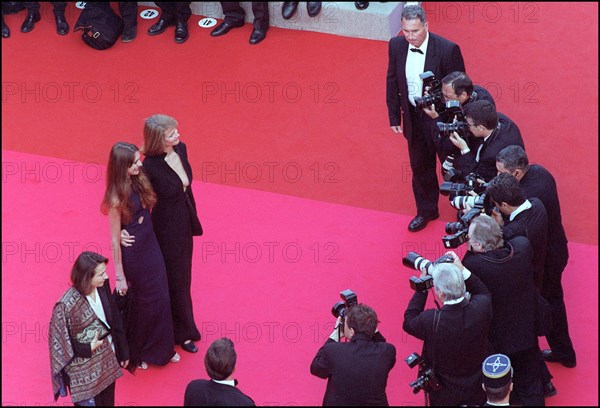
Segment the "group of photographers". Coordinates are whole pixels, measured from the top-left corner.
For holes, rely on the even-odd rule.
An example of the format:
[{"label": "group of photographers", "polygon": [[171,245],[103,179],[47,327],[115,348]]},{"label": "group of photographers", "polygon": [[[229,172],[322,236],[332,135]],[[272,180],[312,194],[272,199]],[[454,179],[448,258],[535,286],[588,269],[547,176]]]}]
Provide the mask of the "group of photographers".
[{"label": "group of photographers", "polygon": [[[410,252],[403,260],[404,265],[421,272],[421,276],[409,279],[415,292],[404,314],[403,330],[424,342],[422,356],[414,353],[405,360],[411,368],[418,365],[420,375],[411,385],[415,393],[423,389],[428,405],[482,405],[491,401],[489,387],[482,387],[482,364],[491,354],[498,353],[511,364],[510,384],[501,387],[503,398],[510,398],[510,405],[543,406],[546,398],[557,394],[546,362],[558,362],[569,368],[576,367],[576,356],[569,334],[561,280],[561,275],[568,262],[567,241],[562,223],[556,183],[551,174],[540,165],[530,165],[517,126],[499,116],[491,102],[463,97],[476,93],[465,73],[456,73],[449,77],[468,83],[467,92],[455,87],[453,94],[466,102],[461,110],[467,126],[483,138],[473,157],[474,162],[453,173],[453,182],[447,181],[440,186],[440,193],[451,197],[451,205],[459,210],[459,222],[447,223],[446,232],[454,234],[442,238],[445,246],[453,249],[466,242],[468,250],[461,261],[453,250],[433,262]],[[345,291],[332,312],[338,319],[334,332],[318,352],[311,365],[311,374],[328,379],[323,405],[388,405],[385,390],[389,373],[396,361],[396,350],[377,330],[377,316],[371,307],[357,303],[354,292]],[[540,302],[548,305],[553,325],[540,329]],[[425,309],[429,288],[435,293],[437,309]],[[547,337],[551,350],[540,350],[538,336]],[[456,131],[462,128],[458,125],[447,140],[465,141]],[[442,81],[446,96],[453,81]],[[454,166],[461,166],[461,159],[454,157]],[[431,114],[438,114],[433,106],[428,109]],[[461,149],[460,156],[471,154]],[[462,170],[471,172],[461,178]],[[339,343],[343,336],[350,342]]]},{"label": "group of photographers", "polygon": [[[415,291],[404,314],[403,330],[424,342],[422,356],[414,353],[405,360],[410,367],[419,366],[418,379],[410,384],[415,392],[423,390],[429,405],[482,405],[491,401],[488,387],[482,387],[482,363],[496,352],[510,363],[511,382],[502,388],[511,405],[544,406],[545,398],[557,394],[545,362],[558,362],[569,368],[576,367],[576,356],[569,334],[561,280],[562,273],[568,262],[567,241],[562,223],[556,183],[551,174],[540,165],[530,165],[519,129],[508,117],[496,111],[493,99],[485,89],[474,85],[466,73],[456,71],[446,76],[438,83],[431,72],[421,75],[425,88],[425,97],[415,97],[416,107],[437,121],[438,140],[436,146],[445,181],[439,188],[440,193],[450,197],[452,206],[459,210],[458,222],[448,223],[443,241],[448,249],[468,242],[468,250],[461,261],[453,250],[433,263],[413,252],[403,259],[404,264],[421,272],[421,277],[411,277],[411,286]],[[396,351],[377,330],[377,316],[370,307],[361,304],[346,308],[338,319],[336,329],[318,352],[311,365],[311,374],[329,379],[323,405],[353,405],[358,401],[364,405],[387,405],[385,389],[389,372],[395,364]],[[546,328],[540,321],[541,303],[548,305],[553,324]],[[437,309],[425,309],[429,288],[435,293]],[[540,350],[538,336],[546,335],[551,350]],[[341,326],[349,343],[339,343]]]},{"label": "group of photographers", "polygon": [[[568,261],[567,241],[562,223],[556,183],[551,174],[540,165],[530,165],[517,129],[510,121],[492,120],[493,105],[485,101],[475,101],[463,106],[462,113],[466,128],[457,124],[455,115],[448,138],[462,152],[451,161],[451,174],[439,189],[442,194],[450,196],[452,205],[459,210],[459,222],[447,224],[446,232],[452,234],[442,239],[447,248],[455,248],[468,241],[468,249],[461,263],[454,252],[447,252],[454,258],[430,262],[413,253],[407,256],[404,263],[423,273],[418,281],[432,280],[425,288],[417,287],[405,313],[404,331],[424,341],[423,357],[431,371],[423,388],[428,395],[431,405],[478,405],[486,400],[480,386],[480,367],[476,364],[492,352],[506,354],[512,363],[514,388],[510,398],[511,405],[545,405],[544,398],[557,394],[545,362],[559,362],[570,369],[576,365],[576,356],[569,334],[561,280],[562,273]],[[443,305],[439,310],[424,310],[427,297],[427,286],[431,286]],[[548,303],[552,320],[551,326],[544,329],[542,319],[543,298]],[[485,137],[473,157],[473,145],[467,148],[466,137],[477,147],[474,137]],[[537,338],[546,335],[551,350],[540,350]],[[449,278],[463,272],[465,288]],[[443,124],[438,124],[441,133],[445,130]],[[493,153],[493,175],[490,162]],[[435,113],[435,105],[428,110]]]}]

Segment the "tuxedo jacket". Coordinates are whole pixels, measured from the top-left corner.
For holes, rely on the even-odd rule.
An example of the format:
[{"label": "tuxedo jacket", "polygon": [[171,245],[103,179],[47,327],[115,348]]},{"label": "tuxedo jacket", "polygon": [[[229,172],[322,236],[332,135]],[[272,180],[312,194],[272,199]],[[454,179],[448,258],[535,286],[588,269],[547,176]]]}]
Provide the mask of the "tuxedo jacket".
[{"label": "tuxedo jacket", "polygon": [[[389,43],[389,60],[386,83],[386,99],[390,126],[400,126],[402,117],[403,134],[410,143],[412,135],[412,124],[410,116],[410,103],[408,97],[408,86],[405,72],[407,55],[409,51],[409,44],[403,36],[398,36],[391,39]],[[458,71],[466,72],[460,48],[457,44],[430,32],[425,59],[424,72],[432,71],[436,79],[440,80],[451,72]]]},{"label": "tuxedo jacket", "polygon": [[507,242],[504,247],[484,253],[476,253],[469,251],[465,254],[462,264],[467,268],[483,282],[491,293],[493,317],[490,332],[490,340],[496,353],[511,354],[530,349],[535,346],[537,339],[534,331],[535,293],[533,281],[533,252],[529,241],[523,237],[517,237]]},{"label": "tuxedo jacket", "polygon": [[568,261],[568,241],[562,223],[561,212],[556,183],[555,179],[547,169],[540,165],[532,164],[520,181],[522,187],[527,198],[531,201],[531,197],[536,197],[542,202],[546,210],[548,221],[548,235],[546,264],[551,265],[554,270],[557,266],[562,272]]},{"label": "tuxedo jacket", "polygon": [[533,207],[519,213],[512,221],[505,221],[505,225],[503,228],[503,234],[506,240],[518,236],[525,236],[529,241],[533,250],[534,280],[535,287],[540,291],[543,281],[543,276],[547,250],[547,240],[548,220],[546,211],[543,204],[539,199],[533,197],[529,200]]},{"label": "tuxedo jacket", "polygon": [[[423,356],[443,386],[440,390],[430,393],[431,405],[482,405],[485,401],[485,394],[481,387],[481,365],[485,358],[492,353],[488,337],[492,318],[492,301],[490,292],[474,273],[465,282],[467,291],[471,293],[471,300],[463,299],[459,304],[445,305],[438,310],[430,309],[424,310],[429,290],[425,292],[416,291],[413,296],[405,312],[403,328],[409,334],[424,341]],[[434,328],[437,319],[437,329]]]},{"label": "tuxedo jacket", "polygon": [[[496,160],[497,154],[504,148],[510,145],[518,145],[525,148],[519,128],[512,120],[502,113],[498,112],[499,123],[487,140],[483,143],[483,138],[472,138],[477,142],[470,144],[470,152],[464,155],[460,155],[454,159],[454,167],[459,170],[465,175],[475,173],[487,182],[497,175]],[[480,153],[478,162],[476,161],[477,153],[481,144],[483,144]]]},{"label": "tuxedo jacket", "polygon": [[223,384],[210,380],[193,380],[188,385],[185,392],[184,401],[184,406],[255,406],[254,401],[237,388],[231,385]]},{"label": "tuxedo jacket", "polygon": [[339,342],[329,339],[318,351],[310,367],[311,374],[319,377],[328,379],[327,386],[323,402],[323,406],[340,405],[351,405],[370,406],[374,405],[385,406],[389,405],[386,393],[388,374],[395,364],[396,360],[396,349],[392,344],[385,342],[385,338],[378,331],[372,339],[361,333],[355,334],[349,342]]}]

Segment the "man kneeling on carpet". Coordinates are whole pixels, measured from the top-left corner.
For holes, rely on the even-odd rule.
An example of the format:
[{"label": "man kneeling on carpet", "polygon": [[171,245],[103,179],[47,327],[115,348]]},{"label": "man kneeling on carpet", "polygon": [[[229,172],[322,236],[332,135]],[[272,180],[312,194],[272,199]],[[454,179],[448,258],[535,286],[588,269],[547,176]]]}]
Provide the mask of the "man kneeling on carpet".
[{"label": "man kneeling on carpet", "polygon": [[[339,315],[333,332],[317,353],[310,367],[311,374],[321,378],[328,379],[323,405],[378,405],[385,406],[389,405],[386,393],[386,389],[388,376],[396,361],[396,349],[392,344],[388,343],[377,329],[378,320],[377,315],[371,307],[363,304],[356,304],[348,307],[345,318]],[[342,343],[338,342],[341,336],[350,341]],[[338,331],[340,327],[344,328]]]},{"label": "man kneeling on carpet", "polygon": [[229,339],[224,337],[214,341],[210,346],[205,355],[204,362],[207,373],[212,380],[194,380],[189,383],[186,389],[184,399],[184,406],[255,406],[254,401],[237,388],[237,380],[233,379],[233,374],[235,367],[237,357],[233,342]]}]

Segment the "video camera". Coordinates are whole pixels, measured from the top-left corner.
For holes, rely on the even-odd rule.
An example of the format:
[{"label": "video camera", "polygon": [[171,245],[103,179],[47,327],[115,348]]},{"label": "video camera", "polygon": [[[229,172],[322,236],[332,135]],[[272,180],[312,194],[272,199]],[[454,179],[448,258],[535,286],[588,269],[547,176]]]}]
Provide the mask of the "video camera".
[{"label": "video camera", "polygon": [[415,103],[417,109],[429,108],[433,104],[437,113],[443,112],[446,108],[445,99],[442,92],[442,85],[440,81],[436,79],[432,71],[427,71],[419,75],[419,76],[423,83],[423,89],[427,89],[427,94],[422,97],[414,97]]},{"label": "video camera", "polygon": [[352,290],[348,289],[340,292],[340,297],[344,300],[336,302],[332,308],[332,312],[333,316],[337,318],[340,317],[345,318],[349,309],[357,304],[357,296]]},{"label": "video camera", "polygon": [[427,361],[417,353],[415,351],[404,360],[411,369],[418,365],[419,366],[418,373],[419,375],[417,379],[409,384],[413,389],[413,393],[416,394],[421,390],[427,393],[439,390],[442,386],[434,373],[432,368],[428,366]]},{"label": "video camera", "polygon": [[428,274],[426,277],[420,278],[413,276],[409,278],[410,287],[415,291],[425,291],[433,287],[433,279],[431,276],[431,268],[436,265],[442,263],[452,263],[454,260],[451,255],[444,255],[435,261],[430,261],[415,252],[409,252],[402,260],[403,265],[409,268]]}]

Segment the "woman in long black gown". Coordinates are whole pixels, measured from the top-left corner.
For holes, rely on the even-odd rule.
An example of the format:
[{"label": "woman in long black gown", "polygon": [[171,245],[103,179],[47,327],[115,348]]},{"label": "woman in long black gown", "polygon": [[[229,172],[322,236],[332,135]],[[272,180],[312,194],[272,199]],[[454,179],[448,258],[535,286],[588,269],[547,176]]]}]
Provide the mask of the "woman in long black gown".
[{"label": "woman in long black gown", "polygon": [[[119,142],[114,145],[111,151],[107,168],[107,186],[101,209],[104,213],[109,215],[113,254],[116,274],[116,290],[119,295],[125,295],[131,285],[133,298],[133,303],[129,312],[126,330],[131,356],[130,363],[146,370],[147,364],[164,365],[170,362],[178,362],[180,357],[174,350],[173,324],[170,312],[170,303],[165,265],[154,231],[149,209],[156,203],[156,196],[148,179],[141,170],[140,152],[134,144]],[[135,237],[136,245],[121,248],[120,241],[121,230],[126,230],[130,235]]]},{"label": "woman in long black gown", "polygon": [[[166,115],[158,114],[150,117],[146,120],[144,128],[144,168],[157,195],[157,202],[152,211],[152,218],[157,237],[165,262],[167,273],[175,339],[175,343],[181,345],[183,349],[189,352],[198,352],[194,342],[201,338],[194,319],[191,291],[193,236],[202,234],[202,228],[196,212],[196,206],[191,186],[192,182],[192,171],[187,156],[187,150],[185,144],[179,140],[178,123],[175,119]],[[133,246],[137,245],[137,240]]]}]

